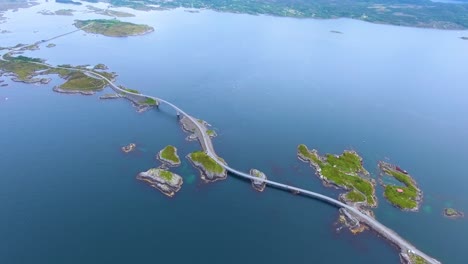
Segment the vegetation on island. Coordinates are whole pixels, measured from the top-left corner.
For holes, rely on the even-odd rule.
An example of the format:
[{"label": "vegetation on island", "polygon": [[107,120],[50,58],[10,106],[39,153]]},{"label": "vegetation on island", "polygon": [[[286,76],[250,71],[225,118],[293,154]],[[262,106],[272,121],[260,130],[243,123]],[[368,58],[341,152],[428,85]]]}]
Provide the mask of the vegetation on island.
[{"label": "vegetation on island", "polygon": [[444,211],[444,215],[449,218],[454,218],[463,217],[464,215],[464,213],[453,208],[445,208]]},{"label": "vegetation on island", "polygon": [[[260,192],[261,192],[265,189],[266,185],[267,184],[263,181],[259,180],[251,180],[252,182],[252,187],[256,190]],[[249,172],[249,174],[260,179],[267,179],[266,175],[262,172],[256,169],[251,169]]]},{"label": "vegetation on island", "polygon": [[121,85],[119,85],[119,88],[126,91],[132,93],[139,94],[141,93],[137,90],[128,88]]},{"label": "vegetation on island", "polygon": [[366,201],[366,197],[361,193],[357,191],[354,190],[349,192],[344,196],[348,199],[347,200],[354,202],[362,202]]},{"label": "vegetation on island", "polygon": [[46,15],[52,15],[69,16],[73,16],[73,12],[75,12],[75,10],[69,9],[59,9],[61,10],[54,11],[46,10],[42,10],[38,12],[39,14]]},{"label": "vegetation on island", "polygon": [[37,71],[47,69],[47,67],[39,64],[31,63],[29,62],[42,62],[42,60],[37,58],[31,58],[22,56],[14,57],[6,56],[6,54],[3,58],[7,60],[0,60],[0,70],[7,72],[14,73],[20,81],[25,81],[33,77]]},{"label": "vegetation on island", "polygon": [[215,131],[213,130],[206,130],[207,135],[211,137],[216,137],[217,135]]},{"label": "vegetation on island", "polygon": [[206,171],[218,174],[222,174],[226,170],[222,167],[214,160],[204,152],[202,151],[197,151],[189,154],[189,158],[194,162],[201,164]]},{"label": "vegetation on island", "polygon": [[104,64],[100,63],[96,65],[92,68],[95,70],[106,70],[109,68]]},{"label": "vegetation on island", "polygon": [[145,98],[147,99],[143,101],[142,104],[151,105],[149,106],[157,105],[157,101],[155,99],[151,98]]},{"label": "vegetation on island", "polygon": [[129,22],[125,22],[115,19],[95,19],[93,20],[76,20],[74,24],[77,28],[80,28],[86,32],[96,34],[100,34],[105,36],[114,37],[123,37],[140,35],[148,33],[154,30],[152,27],[145,25],[138,24],[134,24]]},{"label": "vegetation on island", "polygon": [[170,171],[162,170],[159,172],[159,176],[165,180],[167,181],[171,181],[173,179],[173,175]]},{"label": "vegetation on island", "polygon": [[302,144],[298,146],[298,155],[301,160],[308,162],[315,167],[318,174],[322,180],[329,184],[332,184],[351,191],[344,196],[351,202],[366,202],[367,205],[372,206],[376,206],[375,187],[371,180],[364,177],[370,175],[363,166],[361,157],[355,151],[344,151],[343,154],[339,155],[326,154],[325,156],[319,156],[317,150],[309,150],[306,145]]},{"label": "vegetation on island", "polygon": [[81,72],[77,71],[71,71],[67,74],[61,76],[67,81],[57,87],[62,90],[77,91],[95,91],[102,90],[108,84],[104,80],[91,77]]},{"label": "vegetation on island", "polygon": [[103,9],[88,5],[87,7],[89,11],[94,13],[97,14],[114,17],[134,17],[135,15],[130,13],[119,11],[108,9]]},{"label": "vegetation on island", "polygon": [[175,193],[179,191],[183,183],[183,179],[181,176],[164,169],[158,168],[152,168],[147,171],[142,172],[137,175],[137,179],[147,182],[150,186],[159,190],[164,194],[170,197],[172,197]]},{"label": "vegetation on island", "polygon": [[406,210],[417,210],[419,207],[419,203],[422,198],[422,194],[416,183],[409,174],[404,171],[398,167],[385,162],[379,162],[379,167],[383,173],[394,178],[405,186],[399,186],[392,184],[383,184],[385,188],[384,195],[389,202],[393,205],[401,209]]},{"label": "vegetation on island", "polygon": [[429,262],[428,262],[422,257],[418,255],[414,254],[410,254],[410,259],[412,264],[429,264]]},{"label": "vegetation on island", "polygon": [[403,0],[399,1],[381,0],[342,1],[320,0],[313,1],[307,0],[259,0],[255,1],[249,0],[232,1],[218,0],[175,0],[171,1],[151,0],[136,1],[130,0],[107,0],[114,6],[123,6],[141,10],[168,8],[190,8],[209,9],[222,12],[243,13],[256,15],[260,14],[287,17],[332,19],[337,18],[351,18],[374,23],[443,29],[468,29],[468,3],[446,3],[442,1],[416,0]]},{"label": "vegetation on island", "polygon": [[[71,69],[55,68],[39,63],[44,63],[43,59],[21,56],[13,57],[8,54],[3,56],[4,60],[0,60],[0,70],[14,74],[16,76],[11,80],[29,83],[38,82],[47,83],[47,79],[34,78],[37,76],[42,76],[52,74],[57,74],[66,81],[54,88],[55,91],[62,92],[71,92],[69,93],[80,92],[86,94],[90,94],[95,91],[103,89],[107,84],[104,80],[91,76],[80,71],[74,70],[75,69],[82,69],[79,67],[73,67],[69,65],[61,65]],[[112,79],[116,76],[112,73],[104,72],[99,73],[109,79]]]},{"label": "vegetation on island", "polygon": [[171,145],[169,145],[167,146],[159,152],[159,156],[161,160],[170,162],[173,165],[177,165],[181,163],[181,161],[177,153],[177,149],[173,146]]}]

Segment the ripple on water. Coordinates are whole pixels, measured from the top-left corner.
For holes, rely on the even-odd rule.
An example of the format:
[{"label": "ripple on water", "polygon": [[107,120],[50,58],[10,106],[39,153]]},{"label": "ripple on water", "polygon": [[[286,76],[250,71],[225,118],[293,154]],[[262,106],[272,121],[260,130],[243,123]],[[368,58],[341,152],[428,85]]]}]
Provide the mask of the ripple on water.
[{"label": "ripple on water", "polygon": [[433,209],[432,206],[428,205],[424,205],[422,208],[422,209],[424,213],[428,213],[428,214],[432,213]]},{"label": "ripple on water", "polygon": [[186,176],[185,179],[187,184],[193,184],[195,182],[196,178],[197,177],[193,174],[190,174]]}]

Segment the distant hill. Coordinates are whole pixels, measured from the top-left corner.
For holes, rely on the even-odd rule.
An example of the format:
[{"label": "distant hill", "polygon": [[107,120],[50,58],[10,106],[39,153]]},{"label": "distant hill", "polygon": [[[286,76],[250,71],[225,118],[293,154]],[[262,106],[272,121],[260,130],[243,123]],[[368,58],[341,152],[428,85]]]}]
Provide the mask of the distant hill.
[{"label": "distant hill", "polygon": [[204,8],[226,12],[253,14],[262,14],[278,16],[310,18],[337,18],[346,17],[375,23],[443,29],[468,29],[468,0],[439,0],[435,1],[423,0],[304,0],[240,0],[236,1],[220,0],[143,0],[139,1],[127,0],[104,0],[116,6],[125,6],[137,9],[154,9],[150,5],[158,5],[162,8],[175,8],[179,7],[190,8]]}]

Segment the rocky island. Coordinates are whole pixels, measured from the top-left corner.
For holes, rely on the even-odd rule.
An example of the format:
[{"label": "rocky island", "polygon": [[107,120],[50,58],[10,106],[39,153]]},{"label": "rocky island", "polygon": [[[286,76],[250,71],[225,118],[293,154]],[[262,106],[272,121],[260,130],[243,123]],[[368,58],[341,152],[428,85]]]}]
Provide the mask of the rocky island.
[{"label": "rocky island", "polygon": [[121,149],[124,153],[128,153],[134,151],[136,149],[136,145],[135,143],[131,143],[127,145],[121,148]]},{"label": "rocky island", "polygon": [[453,218],[451,219],[457,218],[464,217],[464,213],[453,208],[445,208],[444,211],[444,216],[448,218]]},{"label": "rocky island", "polygon": [[209,156],[205,152],[201,151],[195,151],[197,152],[190,153],[187,157],[195,167],[199,169],[202,179],[207,182],[212,182],[225,179],[227,177],[227,173],[225,169],[217,163]]},{"label": "rocky island", "polygon": [[[262,192],[265,188],[266,184],[264,181],[258,180],[252,180],[252,187],[256,190],[260,192]],[[251,175],[257,177],[261,179],[267,179],[266,175],[262,172],[256,169],[251,169],[249,173]]]},{"label": "rocky island", "polygon": [[165,164],[175,167],[175,166],[179,166],[181,163],[181,161],[177,153],[177,148],[173,146],[169,145],[168,145],[158,153],[157,158],[159,160]]},{"label": "rocky island", "polygon": [[210,129],[208,130],[206,130],[206,132],[210,138],[213,138],[217,136],[217,134],[214,130]]},{"label": "rocky island", "polygon": [[176,174],[166,170],[158,168],[152,168],[147,171],[139,173],[137,176],[137,179],[144,181],[150,184],[150,186],[159,190],[164,194],[170,197],[174,196],[175,193],[179,191],[183,183],[182,177]]},{"label": "rocky island", "polygon": [[98,34],[111,37],[123,37],[143,35],[154,31],[154,28],[146,25],[134,24],[129,22],[125,22],[115,19],[96,19],[92,20],[76,20],[74,24],[77,28],[80,28],[84,31],[88,33]]},{"label": "rocky island", "polygon": [[375,195],[375,185],[374,181],[370,179],[369,174],[362,164],[362,158],[354,151],[345,151],[340,155],[325,154],[327,155],[321,157],[316,149],[310,150],[304,145],[302,144],[298,146],[298,158],[303,161],[308,163],[315,168],[316,174],[322,181],[325,186],[344,189],[348,191],[346,194],[340,196],[340,199],[349,204],[359,206],[377,207],[377,199]]},{"label": "rocky island", "polygon": [[385,197],[392,205],[405,211],[418,211],[421,203],[423,195],[422,191],[418,188],[417,184],[408,172],[395,165],[380,161],[378,165],[381,171],[381,176],[385,175],[392,177],[405,186],[399,186],[392,184],[385,184],[382,179],[380,182],[385,188],[384,195]]},{"label": "rocky island", "polygon": [[108,9],[103,9],[89,5],[85,7],[87,7],[89,11],[90,12],[101,15],[115,17],[135,17],[135,15],[130,13],[119,11]]},{"label": "rocky island", "polygon": [[97,91],[99,91],[103,89],[107,86],[107,82],[94,76],[88,75],[84,73],[79,71],[75,71],[59,70],[58,72],[60,76],[66,80],[66,82],[53,88],[54,92],[67,93],[79,93],[85,95],[93,95]]},{"label": "rocky island", "polygon": [[[107,84],[104,80],[98,79],[94,76],[78,70],[88,70],[80,66],[74,67],[70,65],[59,65],[60,68],[53,67],[46,65],[42,59],[22,56],[18,56],[14,57],[7,53],[3,57],[4,60],[0,60],[0,69],[11,76],[11,80],[16,82],[31,83],[38,83],[45,84],[49,83],[50,78],[37,78],[40,76],[55,74],[59,75],[65,82],[53,88],[54,91],[64,93],[79,93],[87,95],[90,95],[105,88]],[[114,79],[116,75],[113,73],[99,71],[99,74],[104,76],[110,80]]]}]

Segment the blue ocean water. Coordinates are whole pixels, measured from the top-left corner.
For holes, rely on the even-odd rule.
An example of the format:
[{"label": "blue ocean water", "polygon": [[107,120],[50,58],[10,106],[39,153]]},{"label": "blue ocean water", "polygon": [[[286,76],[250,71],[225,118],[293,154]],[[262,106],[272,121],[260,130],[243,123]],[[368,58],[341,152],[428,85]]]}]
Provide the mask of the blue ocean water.
[{"label": "blue ocean water", "polygon": [[[468,211],[467,180],[465,171],[468,127],[466,97],[468,46],[459,37],[467,33],[376,25],[346,19],[330,20],[307,20],[219,13],[206,11],[196,14],[173,10],[142,13],[125,20],[153,25],[156,32],[142,37],[117,39],[79,33],[55,40],[56,47],[32,52],[26,55],[45,58],[52,64],[89,64],[104,63],[119,74],[118,83],[173,102],[194,116],[208,121],[219,135],[214,141],[217,151],[231,166],[246,171],[253,167],[264,171],[269,178],[337,197],[339,192],[322,186],[311,168],[296,159],[296,148],[301,142],[324,153],[340,153],[345,149],[354,149],[363,156],[365,167],[377,178],[377,161],[387,159],[410,171],[424,192],[423,209],[418,213],[402,213],[385,202],[378,186],[379,206],[375,211],[377,218],[427,253],[446,263],[463,263],[468,227],[465,219],[453,221],[441,216],[446,205]],[[337,209],[321,202],[273,189],[258,193],[246,181],[231,177],[221,182],[205,184],[186,160],[174,171],[185,177],[182,189],[172,200],[135,179],[136,173],[159,165],[154,155],[167,144],[177,145],[181,157],[199,148],[196,142],[187,142],[173,112],[166,108],[138,114],[127,101],[100,101],[97,96],[62,95],[51,91],[58,79],[47,85],[39,86],[14,83],[0,89],[0,213],[0,262],[5,263],[121,263],[188,262],[261,263],[337,263],[351,260],[355,263],[395,263],[399,261],[396,249],[371,232],[355,235],[336,231]],[[45,8],[63,8],[62,4],[50,3],[20,11],[24,16],[13,16],[2,26],[14,32],[2,37],[2,45],[30,42],[73,30],[72,21],[78,17],[101,17],[93,14],[77,14],[73,17],[44,16],[34,13]],[[136,142],[139,150],[127,156],[118,149],[130,142]],[[339,30],[345,34],[332,34],[329,30]]]}]

